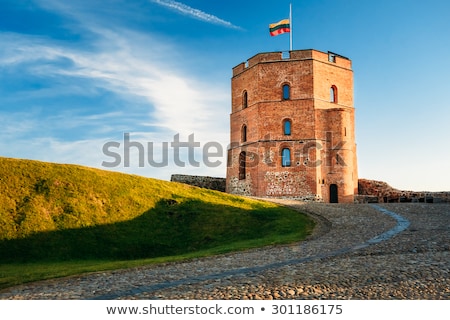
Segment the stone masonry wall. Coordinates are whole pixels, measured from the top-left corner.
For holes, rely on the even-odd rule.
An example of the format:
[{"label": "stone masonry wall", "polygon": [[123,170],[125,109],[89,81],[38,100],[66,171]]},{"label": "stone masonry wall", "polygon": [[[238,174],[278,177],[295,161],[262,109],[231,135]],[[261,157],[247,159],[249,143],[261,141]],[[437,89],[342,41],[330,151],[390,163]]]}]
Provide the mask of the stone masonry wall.
[{"label": "stone masonry wall", "polygon": [[[355,196],[355,202],[360,203],[375,203],[398,202],[416,202],[439,203],[450,203],[450,192],[443,192],[409,191],[399,190],[392,187],[385,182],[373,180],[359,179],[358,184],[359,194]],[[222,178],[205,176],[201,176],[173,174],[170,181],[182,183],[203,188],[225,192],[226,186],[226,178]],[[251,195],[249,191],[251,187],[244,185],[240,185],[238,179],[232,182],[235,184],[235,188],[239,189],[239,194],[246,195]],[[277,196],[276,183],[278,175],[270,174],[270,178],[266,176],[266,179],[273,180],[273,194],[270,196]],[[306,201],[322,201],[322,199],[312,196],[310,197],[307,196],[303,197],[293,197],[299,200]],[[283,173],[278,174],[283,176]]]},{"label": "stone masonry wall", "polygon": [[227,179],[223,178],[204,176],[184,175],[178,174],[172,174],[171,177],[171,181],[174,182],[184,183],[190,185],[217,191],[225,192],[226,184],[226,180]]},{"label": "stone masonry wall", "polygon": [[371,202],[378,202],[382,203],[391,202],[422,202],[433,203],[450,202],[450,192],[441,192],[411,191],[399,190],[392,187],[385,182],[365,179],[359,179],[358,184],[358,191],[359,195],[355,197],[356,202],[360,202],[364,203]]}]

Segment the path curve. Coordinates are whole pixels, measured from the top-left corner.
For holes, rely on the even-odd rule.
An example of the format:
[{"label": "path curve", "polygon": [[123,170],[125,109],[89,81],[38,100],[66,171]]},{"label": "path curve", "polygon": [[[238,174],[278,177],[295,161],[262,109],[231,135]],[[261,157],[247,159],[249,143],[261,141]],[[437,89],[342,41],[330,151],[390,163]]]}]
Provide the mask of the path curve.
[{"label": "path curve", "polygon": [[[322,217],[321,225],[326,232],[313,236],[310,240],[291,245],[262,248],[189,261],[92,274],[40,282],[8,289],[0,293],[0,299],[208,299],[270,299],[293,298],[349,298],[348,289],[352,292],[351,298],[360,290],[367,298],[371,298],[364,290],[374,284],[391,282],[388,277],[380,277],[380,270],[385,270],[386,263],[392,264],[393,259],[391,255],[388,263],[379,257],[386,258],[383,247],[401,248],[396,242],[402,233],[409,235],[406,231],[410,225],[410,218],[401,215],[385,206],[363,205],[346,205],[308,204],[287,200],[280,200],[276,202]],[[449,263],[448,254],[448,240],[445,236],[449,223],[450,206],[445,206],[444,215],[437,213],[438,217],[431,215],[427,218],[436,218],[436,229],[443,228],[444,234],[437,242],[440,247],[427,264],[433,264],[434,280],[439,280],[428,295],[433,298],[447,298],[450,294],[440,287],[449,289],[448,282]],[[366,286],[354,285],[354,278],[363,278]],[[373,266],[376,270],[372,273],[368,266]],[[414,216],[420,226],[424,223]],[[406,205],[405,208],[423,209]],[[421,264],[417,263],[417,267],[422,268]],[[401,253],[409,255],[409,251]]]}]

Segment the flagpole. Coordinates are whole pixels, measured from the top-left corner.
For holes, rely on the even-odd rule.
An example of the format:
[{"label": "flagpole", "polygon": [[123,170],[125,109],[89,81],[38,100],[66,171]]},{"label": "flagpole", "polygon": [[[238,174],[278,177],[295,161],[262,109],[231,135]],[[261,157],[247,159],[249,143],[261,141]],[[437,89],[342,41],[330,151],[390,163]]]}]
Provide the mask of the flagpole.
[{"label": "flagpole", "polygon": [[289,16],[290,22],[290,51],[292,51],[293,45],[293,30],[292,13],[292,3],[290,3],[290,12]]}]

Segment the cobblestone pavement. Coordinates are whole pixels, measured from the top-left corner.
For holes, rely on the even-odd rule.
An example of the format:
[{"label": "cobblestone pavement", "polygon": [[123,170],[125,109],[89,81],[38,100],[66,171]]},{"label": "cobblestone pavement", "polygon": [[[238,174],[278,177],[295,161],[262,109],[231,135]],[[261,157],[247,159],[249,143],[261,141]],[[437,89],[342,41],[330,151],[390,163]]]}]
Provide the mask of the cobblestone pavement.
[{"label": "cobblestone pavement", "polygon": [[[377,207],[363,204],[332,204],[304,203],[288,200],[278,201],[312,214],[320,222],[314,234],[306,241],[290,245],[269,247],[182,262],[147,266],[130,269],[90,274],[29,284],[7,289],[0,292],[0,299],[450,299],[450,205],[418,203],[381,204]],[[388,210],[399,215],[400,222],[379,210]]]}]

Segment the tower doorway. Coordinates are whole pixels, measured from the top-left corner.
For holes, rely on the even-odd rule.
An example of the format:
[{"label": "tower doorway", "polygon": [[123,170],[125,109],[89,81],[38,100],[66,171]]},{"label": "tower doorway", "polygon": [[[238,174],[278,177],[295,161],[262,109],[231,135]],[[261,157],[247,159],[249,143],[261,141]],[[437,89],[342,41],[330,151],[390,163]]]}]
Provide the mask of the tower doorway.
[{"label": "tower doorway", "polygon": [[338,203],[338,186],[335,184],[331,184],[330,187],[330,203]]}]

